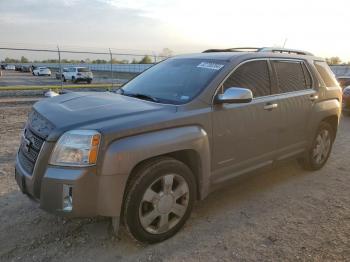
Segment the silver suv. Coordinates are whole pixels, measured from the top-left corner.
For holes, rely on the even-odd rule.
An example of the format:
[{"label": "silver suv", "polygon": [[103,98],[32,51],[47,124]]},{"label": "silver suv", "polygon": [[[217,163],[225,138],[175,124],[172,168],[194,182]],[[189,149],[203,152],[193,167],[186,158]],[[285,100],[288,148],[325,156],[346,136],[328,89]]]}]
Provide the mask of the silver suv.
[{"label": "silver suv", "polygon": [[42,209],[60,215],[72,217],[95,216],[99,215],[111,217],[114,230],[123,222],[128,232],[139,241],[153,243],[167,239],[180,230],[190,215],[194,202],[206,198],[211,191],[234,177],[256,170],[287,158],[296,158],[308,170],[319,170],[327,161],[336,135],[341,109],[342,92],[325,61],[304,51],[268,48],[246,49],[208,50],[203,53],[173,57],[154,66],[126,84],[115,93],[105,92],[70,93],[41,101],[35,104],[25,127],[16,162],[15,176],[21,191],[39,202]]},{"label": "silver suv", "polygon": [[89,84],[92,82],[93,78],[93,74],[89,68],[85,67],[71,67],[67,68],[64,68],[64,69],[62,73],[62,78],[65,83],[67,80],[71,80],[72,82],[76,83],[80,81],[85,81]]}]

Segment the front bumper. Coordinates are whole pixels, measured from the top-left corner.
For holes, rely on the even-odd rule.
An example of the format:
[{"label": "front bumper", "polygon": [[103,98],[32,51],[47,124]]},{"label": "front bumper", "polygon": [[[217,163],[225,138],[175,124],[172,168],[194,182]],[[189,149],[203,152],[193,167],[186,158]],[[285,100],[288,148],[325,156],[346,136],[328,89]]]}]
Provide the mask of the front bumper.
[{"label": "front bumper", "polygon": [[77,76],[76,80],[79,81],[91,81],[94,79],[92,77],[84,76]]},{"label": "front bumper", "polygon": [[[109,176],[104,176],[96,175],[96,167],[78,168],[68,168],[52,166],[47,166],[42,176],[37,176],[34,172],[32,176],[25,172],[20,163],[17,156],[15,171],[15,177],[21,191],[33,199],[40,203],[40,208],[48,212],[63,216],[74,217],[88,217],[100,215],[105,216],[119,216],[120,212],[124,189],[126,182],[126,176],[117,175]],[[38,179],[40,179],[40,195],[35,194],[35,184],[38,184]],[[71,197],[71,208],[67,208],[66,204],[67,192]]]}]

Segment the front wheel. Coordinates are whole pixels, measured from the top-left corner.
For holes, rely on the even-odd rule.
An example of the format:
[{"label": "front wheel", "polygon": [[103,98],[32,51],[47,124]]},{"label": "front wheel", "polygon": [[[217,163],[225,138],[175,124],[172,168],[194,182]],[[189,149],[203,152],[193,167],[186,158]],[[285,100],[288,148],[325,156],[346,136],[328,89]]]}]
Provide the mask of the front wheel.
[{"label": "front wheel", "polygon": [[303,158],[299,159],[299,161],[303,167],[307,170],[319,170],[324,166],[328,159],[331,152],[335,136],[335,132],[330,124],[326,122],[321,122],[321,123],[317,131],[313,141],[310,149],[308,150]]},{"label": "front wheel", "polygon": [[158,158],[144,164],[135,175],[129,184],[124,205],[124,222],[128,231],[133,238],[141,242],[152,243],[160,242],[173,236],[181,229],[190,215],[195,198],[196,188],[193,174],[189,168],[183,163],[177,160],[170,158]]}]

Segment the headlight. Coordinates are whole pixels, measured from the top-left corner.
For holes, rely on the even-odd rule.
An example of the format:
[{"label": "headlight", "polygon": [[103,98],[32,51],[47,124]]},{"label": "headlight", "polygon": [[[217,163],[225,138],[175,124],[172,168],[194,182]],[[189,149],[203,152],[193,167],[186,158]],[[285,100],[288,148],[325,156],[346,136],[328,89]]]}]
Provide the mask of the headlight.
[{"label": "headlight", "polygon": [[92,130],[73,130],[65,133],[61,136],[56,145],[51,156],[50,160],[50,164],[54,165],[67,166],[90,166],[96,164],[97,160],[98,150],[100,142],[101,136],[99,132]]}]

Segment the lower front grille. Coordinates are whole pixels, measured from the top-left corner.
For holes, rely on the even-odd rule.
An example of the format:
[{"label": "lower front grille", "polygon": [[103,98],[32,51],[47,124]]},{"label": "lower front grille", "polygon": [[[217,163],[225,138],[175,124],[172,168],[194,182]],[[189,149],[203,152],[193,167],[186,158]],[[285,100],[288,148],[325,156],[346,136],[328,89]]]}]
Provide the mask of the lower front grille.
[{"label": "lower front grille", "polygon": [[26,157],[24,155],[22,151],[23,150],[19,150],[18,155],[19,160],[23,169],[29,174],[32,174],[33,172],[35,163],[31,161]]}]

